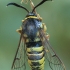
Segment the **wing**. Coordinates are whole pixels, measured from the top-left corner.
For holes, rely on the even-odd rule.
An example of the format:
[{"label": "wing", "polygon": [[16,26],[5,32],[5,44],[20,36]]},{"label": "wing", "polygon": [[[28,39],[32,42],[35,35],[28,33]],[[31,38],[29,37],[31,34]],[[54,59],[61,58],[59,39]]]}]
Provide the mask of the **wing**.
[{"label": "wing", "polygon": [[48,60],[50,68],[52,69],[50,70],[66,70],[64,65],[62,61],[61,60],[54,51],[49,43],[47,38],[46,35],[42,29],[39,29],[40,37],[43,45],[45,49],[46,54],[45,55],[47,60]]},{"label": "wing", "polygon": [[15,56],[14,61],[13,59],[12,68],[10,69],[15,70],[26,70],[25,57],[25,43],[23,46],[23,41],[22,34],[21,34],[18,46]]}]

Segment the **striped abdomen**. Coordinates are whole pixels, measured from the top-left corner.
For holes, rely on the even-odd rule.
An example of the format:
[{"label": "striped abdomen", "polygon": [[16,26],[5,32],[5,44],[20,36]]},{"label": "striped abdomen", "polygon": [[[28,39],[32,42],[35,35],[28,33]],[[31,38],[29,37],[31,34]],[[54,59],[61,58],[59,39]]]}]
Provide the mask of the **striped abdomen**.
[{"label": "striped abdomen", "polygon": [[28,58],[28,62],[32,70],[44,70],[45,57],[44,56],[44,49],[42,45],[42,42],[41,41],[37,41],[37,43],[35,40],[34,42],[30,42],[26,43],[26,49]]}]

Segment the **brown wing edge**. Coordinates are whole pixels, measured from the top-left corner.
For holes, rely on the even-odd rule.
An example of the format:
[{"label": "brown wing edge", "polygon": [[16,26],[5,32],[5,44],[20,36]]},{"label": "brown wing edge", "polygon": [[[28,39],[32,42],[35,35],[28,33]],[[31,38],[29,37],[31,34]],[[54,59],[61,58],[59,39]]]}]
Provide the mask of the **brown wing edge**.
[{"label": "brown wing edge", "polygon": [[19,42],[17,50],[13,61],[11,69],[13,69],[15,60],[16,60],[16,58],[20,45],[22,37],[22,33],[21,33]]}]

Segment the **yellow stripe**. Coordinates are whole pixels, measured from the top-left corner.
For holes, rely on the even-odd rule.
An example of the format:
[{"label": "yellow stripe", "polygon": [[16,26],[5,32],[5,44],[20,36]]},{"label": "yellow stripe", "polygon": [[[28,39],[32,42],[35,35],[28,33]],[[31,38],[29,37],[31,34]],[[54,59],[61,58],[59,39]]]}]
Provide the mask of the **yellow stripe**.
[{"label": "yellow stripe", "polygon": [[40,67],[39,65],[40,69],[44,69],[44,68],[45,60],[41,66]]},{"label": "yellow stripe", "polygon": [[23,20],[22,21],[23,23],[26,19],[31,18],[40,19],[38,17],[34,16],[30,16],[28,17],[27,17]]},{"label": "yellow stripe", "polygon": [[44,62],[45,58],[44,56],[42,59],[38,60],[29,60],[28,58],[28,62],[31,66],[33,64],[30,62],[39,62],[39,64],[42,64]]},{"label": "yellow stripe", "polygon": [[34,51],[38,52],[42,51],[44,47],[42,46],[40,47],[35,47],[27,48],[27,52],[31,52]]},{"label": "yellow stripe", "polygon": [[31,54],[27,53],[27,54],[29,57],[32,56],[43,56],[44,52],[37,54]]},{"label": "yellow stripe", "polygon": [[29,18],[33,18],[38,19],[38,17],[34,16],[28,16],[30,17],[26,17],[25,20]]},{"label": "yellow stripe", "polygon": [[40,38],[38,37],[36,38],[35,38],[34,42],[35,40],[35,42],[40,41]]},{"label": "yellow stripe", "polygon": [[[38,37],[34,39],[35,42],[40,41],[40,38]],[[26,43],[30,42],[29,41],[28,37],[26,40]],[[24,33],[24,37],[27,37],[26,33],[25,35]]]}]

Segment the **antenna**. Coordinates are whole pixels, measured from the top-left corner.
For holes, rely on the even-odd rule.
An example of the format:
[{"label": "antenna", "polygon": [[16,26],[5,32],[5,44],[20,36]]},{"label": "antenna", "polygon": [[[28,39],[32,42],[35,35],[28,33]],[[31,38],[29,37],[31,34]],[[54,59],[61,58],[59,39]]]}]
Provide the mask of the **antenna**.
[{"label": "antenna", "polygon": [[26,8],[15,3],[8,3],[7,6],[12,5],[22,8],[28,12],[29,14],[29,12]]},{"label": "antenna", "polygon": [[35,6],[32,11],[33,13],[34,11],[37,7],[41,5],[46,1],[53,1],[51,0],[43,0]]}]

